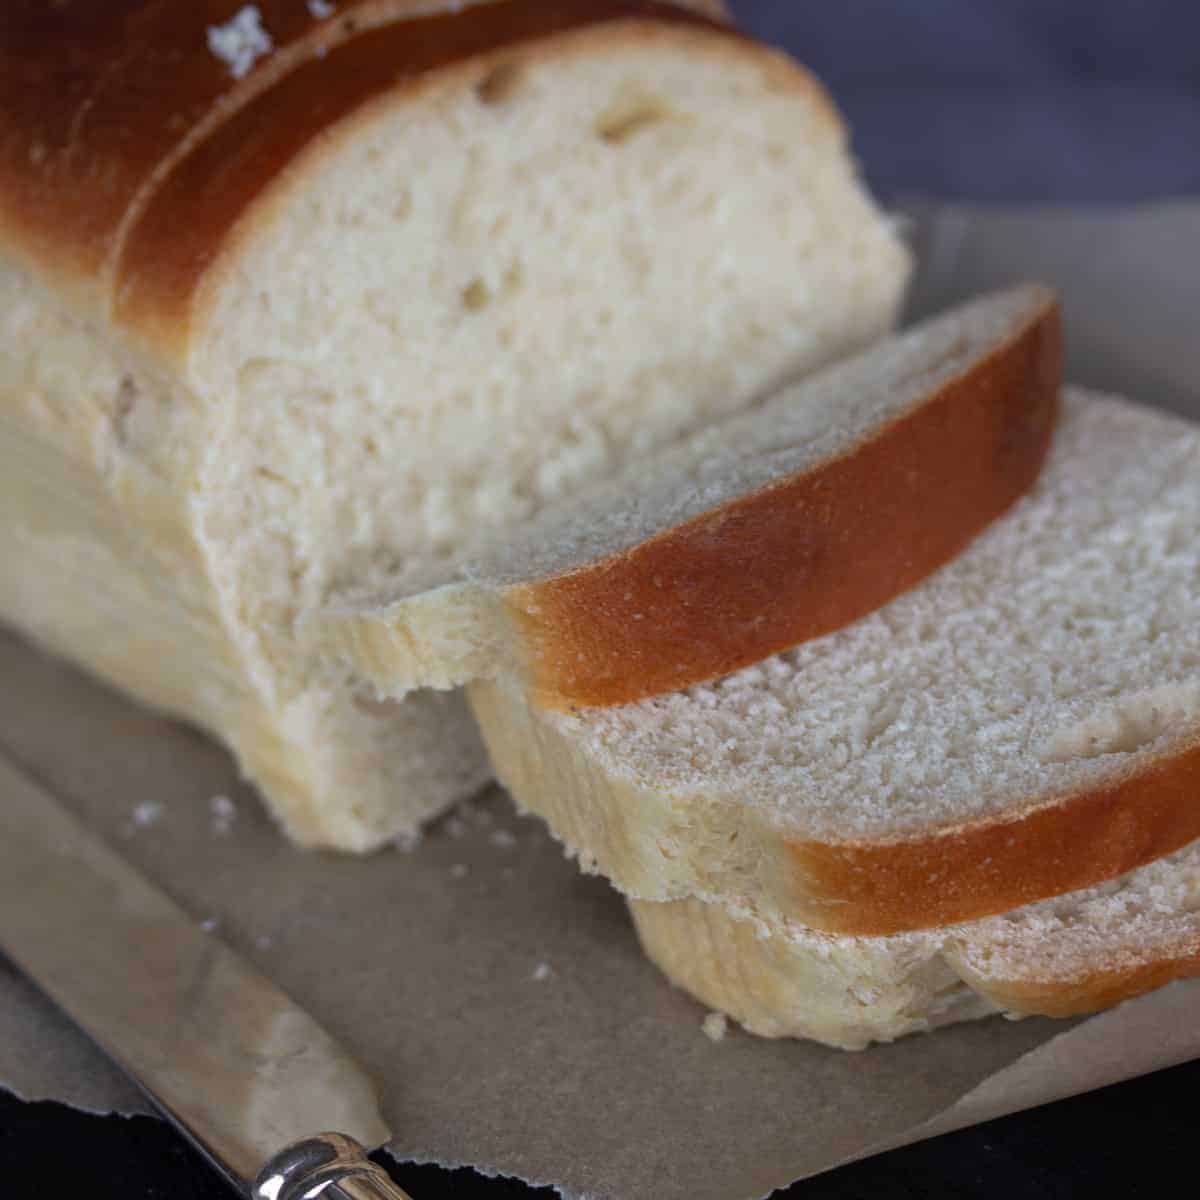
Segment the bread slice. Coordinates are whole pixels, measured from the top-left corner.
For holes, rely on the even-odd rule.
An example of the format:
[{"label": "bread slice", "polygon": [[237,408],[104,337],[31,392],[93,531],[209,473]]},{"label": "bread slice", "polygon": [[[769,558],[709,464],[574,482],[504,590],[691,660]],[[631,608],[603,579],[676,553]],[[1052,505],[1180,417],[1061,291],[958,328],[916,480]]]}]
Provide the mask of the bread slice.
[{"label": "bread slice", "polygon": [[389,698],[426,686],[445,688],[503,672],[516,675],[538,706],[555,708],[626,703],[711,679],[839,627],[881,605],[943,564],[1033,484],[1050,443],[1060,383],[1061,353],[1057,306],[1047,290],[1031,285],[981,300],[888,341],[626,470],[532,523],[498,552],[458,567],[460,580],[388,603],[360,602],[334,610],[325,627],[329,646]]},{"label": "bread slice", "polygon": [[508,679],[477,682],[469,692],[498,774],[524,808],[543,815],[565,843],[636,899],[668,900],[694,896],[767,918],[782,916],[829,932],[877,935],[967,921],[1119,876],[1200,837],[1200,428],[1114,399],[1071,392],[1044,472],[1032,492],[950,564],[908,593],[845,629],[708,685],[629,705],[567,713],[538,711]]},{"label": "bread slice", "polygon": [[338,3],[334,17],[318,21],[299,0],[257,5],[267,49],[247,65],[209,51],[214,6],[118,0],[105,5],[25,6],[0,48],[0,617],[149,702],[206,726],[229,744],[299,842],[361,851],[404,831],[482,783],[488,767],[461,697],[426,695],[400,705],[371,703],[343,665],[315,660],[299,635],[303,620],[352,582],[380,586],[454,555],[466,541],[514,525],[621,463],[750,402],[782,380],[877,338],[892,322],[906,278],[908,255],[858,183],[839,119],[813,78],[778,53],[674,5],[593,1]]},{"label": "bread slice", "polygon": [[770,927],[735,918],[720,907],[693,900],[630,903],[636,927],[646,953],[676,983],[710,1006],[732,1015],[750,1031],[768,1037],[803,1036],[847,1049],[994,1013],[1066,1017],[1095,1012],[1175,980],[1200,974],[1200,842],[1110,882],[971,923],[887,937],[861,938],[823,934],[789,922]]}]

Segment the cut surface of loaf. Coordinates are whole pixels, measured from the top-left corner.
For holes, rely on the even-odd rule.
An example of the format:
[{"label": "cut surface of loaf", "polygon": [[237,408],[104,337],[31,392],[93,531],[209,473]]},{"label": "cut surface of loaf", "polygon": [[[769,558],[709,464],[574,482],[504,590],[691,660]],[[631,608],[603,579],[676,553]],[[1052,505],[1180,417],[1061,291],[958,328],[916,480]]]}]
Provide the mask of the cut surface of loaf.
[{"label": "cut surface of loaf", "polygon": [[1065,1017],[1098,1011],[1175,980],[1200,975],[1200,844],[1195,844],[1113,881],[975,922],[928,931],[870,938],[823,934],[790,922],[770,926],[734,917],[720,907],[693,900],[658,903],[633,901],[630,906],[639,937],[649,957],[677,984],[706,1004],[736,1017],[749,1031],[768,1037],[806,1037],[848,1049],[995,1013]]},{"label": "cut surface of loaf", "polygon": [[1116,877],[1200,837],[1200,591],[1200,429],[1181,420],[1109,398],[1067,392],[1054,446],[1035,489],[951,563],[911,591],[849,627],[707,685],[621,707],[565,713],[539,711],[507,680],[475,682],[469,693],[499,776],[525,808],[544,815],[563,840],[635,899],[698,897],[763,917],[778,915],[838,933],[885,934],[973,919]]},{"label": "cut surface of loaf", "polygon": [[325,625],[329,645],[383,694],[396,699],[421,686],[447,688],[504,672],[518,676],[536,705],[555,708],[626,703],[717,677],[849,623],[900,593],[943,564],[1033,484],[1051,441],[1060,383],[1061,349],[1057,307],[1049,291],[1029,286],[991,296],[904,333],[646,459],[556,507],[487,556],[457,566],[459,580],[388,603],[362,602],[334,610]]},{"label": "cut surface of loaf", "polygon": [[907,273],[907,254],[859,185],[837,116],[812,78],[777,53],[671,5],[640,3],[339,4],[335,23],[310,20],[302,3],[258,6],[271,47],[241,80],[207,47],[208,28],[237,9],[122,0],[98,7],[18,5],[17,38],[0,40],[0,453],[31,468],[0,471],[0,617],[154,704],[203,724],[230,744],[291,835],[307,844],[365,850],[405,831],[483,782],[488,768],[461,698],[425,694],[399,704],[370,701],[348,669],[314,659],[300,637],[303,620],[351,583],[378,587],[451,556],[464,543],[521,522],[587,481],[884,332],[893,320]]}]

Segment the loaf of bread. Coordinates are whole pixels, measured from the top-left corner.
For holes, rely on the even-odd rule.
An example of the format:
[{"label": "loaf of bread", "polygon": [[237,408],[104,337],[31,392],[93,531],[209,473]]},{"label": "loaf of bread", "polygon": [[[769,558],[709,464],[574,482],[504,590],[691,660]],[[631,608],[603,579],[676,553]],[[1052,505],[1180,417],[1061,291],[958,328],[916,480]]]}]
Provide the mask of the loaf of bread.
[{"label": "loaf of bread", "polygon": [[849,1050],[993,1013],[1069,1017],[1101,1010],[1175,980],[1200,974],[1200,842],[1118,879],[972,923],[886,937],[847,937],[816,932],[789,921],[768,925],[734,917],[721,907],[692,900],[630,903],[639,937],[649,957],[675,982],[709,1006],[733,1016],[751,1032],[770,1037],[806,1037]]},{"label": "loaf of bread", "polygon": [[515,677],[536,705],[555,708],[626,703],[715,678],[851,622],[912,586],[951,558],[1034,483],[1050,444],[1062,372],[1057,306],[1047,290],[1031,286],[988,297],[893,338],[778,394],[762,405],[698,432],[550,511],[476,560],[457,564],[456,580],[399,599],[344,604],[326,620],[327,644],[390,699],[422,686],[451,687],[504,673]]},{"label": "loaf of bread", "polygon": [[291,836],[306,844],[364,850],[405,831],[482,782],[488,767],[460,698],[431,694],[384,705],[365,697],[352,672],[304,644],[305,620],[346,587],[394,588],[489,532],[514,526],[622,462],[750,402],[785,379],[874,339],[892,324],[907,273],[907,255],[858,182],[840,121],[817,83],[785,57],[677,5],[596,0],[338,3],[333,13],[295,0],[169,4],[132,0],[83,7],[20,0],[6,11],[0,70],[0,618],[148,702],[206,727],[230,745]]},{"label": "loaf of bread", "polygon": [[1200,838],[1200,591],[1200,428],[1118,400],[1070,392],[1046,468],[1032,492],[938,573],[867,618],[713,683],[620,707],[565,712],[539,710],[506,677],[471,684],[471,698],[498,774],[524,808],[542,815],[568,846],[632,897],[649,900],[704,899],[742,913],[842,934],[881,935],[963,922],[1115,878]]}]

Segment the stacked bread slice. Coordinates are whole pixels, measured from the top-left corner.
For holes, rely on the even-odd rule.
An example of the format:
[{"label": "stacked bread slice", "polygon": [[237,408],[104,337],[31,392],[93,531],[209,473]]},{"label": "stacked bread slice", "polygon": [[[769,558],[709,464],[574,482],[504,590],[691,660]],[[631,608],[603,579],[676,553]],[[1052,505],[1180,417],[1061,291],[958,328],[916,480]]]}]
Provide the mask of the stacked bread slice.
[{"label": "stacked bread slice", "polygon": [[[387,656],[394,642],[422,645],[455,676],[476,675],[469,694],[499,777],[581,857],[628,894],[645,948],[675,981],[760,1033],[799,1034],[848,1047],[995,1011],[1057,1015],[1091,1010],[1200,968],[1200,592],[1200,432],[1182,421],[1111,398],[1066,390],[1058,410],[1057,322],[1047,294],[1034,287],[986,299],[887,342],[662,457],[638,493],[605,488],[579,498],[575,520],[539,525],[540,557],[524,541],[435,592],[347,616],[378,684],[393,660],[402,690],[421,654]],[[571,692],[579,679],[606,681],[553,597],[565,585],[591,600],[607,637],[637,658],[669,649],[669,669],[690,685],[668,692],[653,675],[639,699],[604,704]],[[672,548],[647,615],[666,635],[635,628],[623,639],[604,608],[637,590],[637,560],[665,542]],[[729,610],[704,611],[723,569],[756,600],[739,614],[748,664],[726,675],[707,638],[720,635]],[[912,458],[899,431],[925,422],[936,432]],[[992,438],[973,447],[962,435],[986,410]],[[948,523],[957,528],[952,552],[927,553]],[[738,514],[774,503],[772,515],[739,523]],[[693,615],[697,644],[673,636]],[[806,587],[821,618],[806,624]],[[877,586],[861,607],[863,574]]]}]

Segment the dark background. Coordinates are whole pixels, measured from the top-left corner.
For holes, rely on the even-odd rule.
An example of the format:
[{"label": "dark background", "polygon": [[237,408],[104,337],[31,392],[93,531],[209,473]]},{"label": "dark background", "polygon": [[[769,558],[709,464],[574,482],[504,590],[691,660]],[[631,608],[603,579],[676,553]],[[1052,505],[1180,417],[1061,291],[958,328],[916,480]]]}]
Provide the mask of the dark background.
[{"label": "dark background", "polygon": [[[743,26],[792,50],[829,85],[853,127],[855,149],[875,190],[886,199],[924,195],[976,203],[1124,204],[1200,193],[1200,0],[835,0],[733,0]],[[796,1200],[921,1197],[1042,1198],[1156,1194],[1186,1165],[1194,1136],[1193,1098],[1200,1090],[1200,1062],[914,1146],[797,1185],[781,1195]],[[91,1117],[53,1104],[25,1104],[0,1092],[0,1196],[97,1200],[222,1200],[228,1194],[166,1126],[148,1118]],[[514,1183],[484,1180],[470,1172],[401,1165],[394,1172],[416,1199],[551,1196]]]}]

